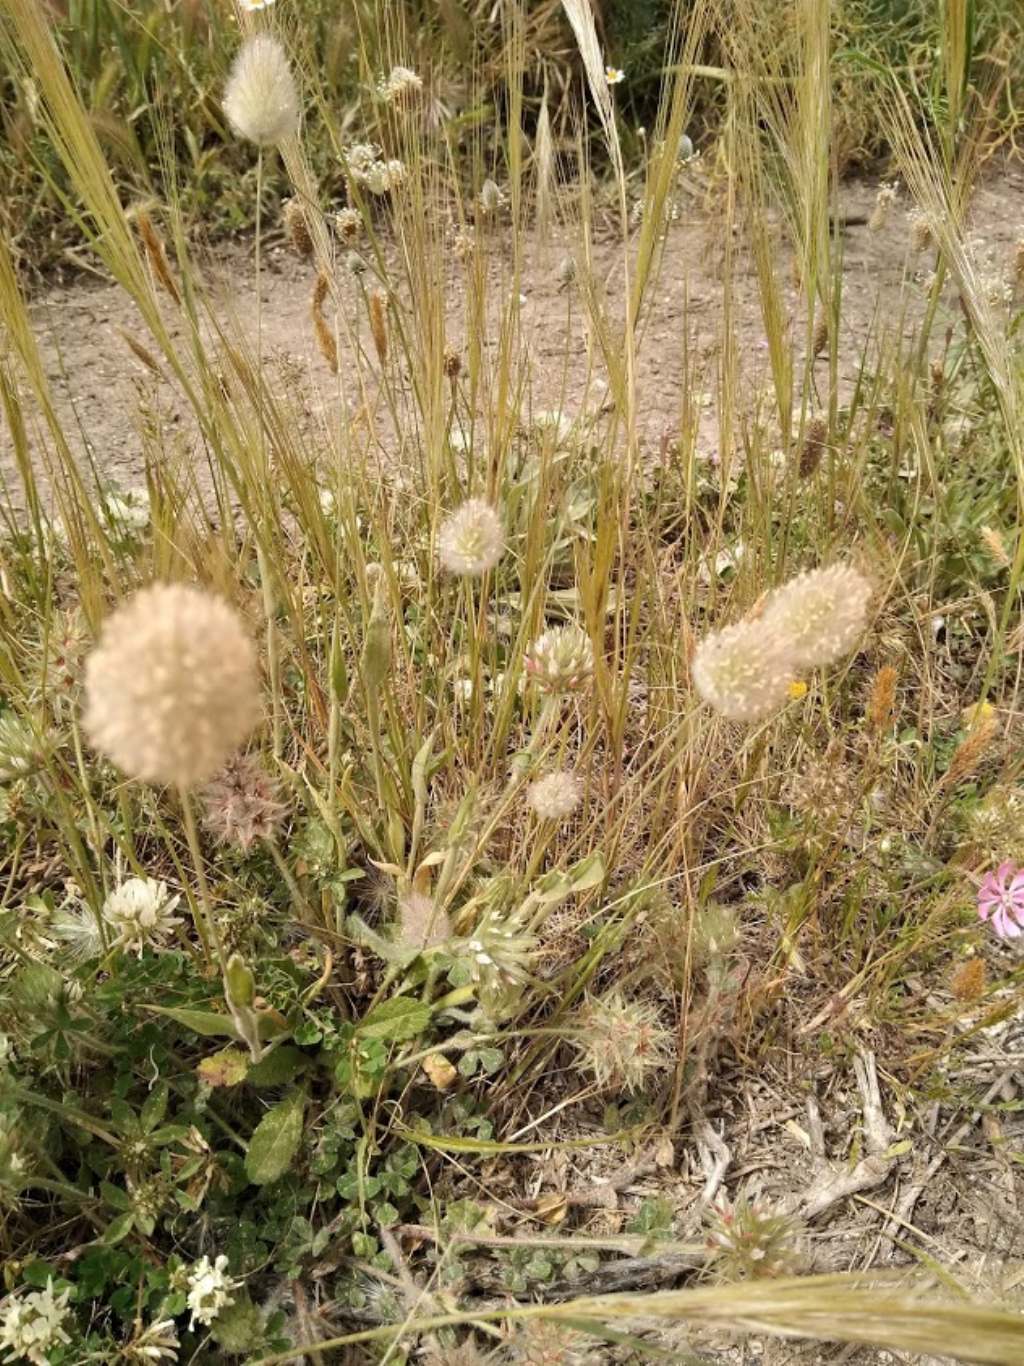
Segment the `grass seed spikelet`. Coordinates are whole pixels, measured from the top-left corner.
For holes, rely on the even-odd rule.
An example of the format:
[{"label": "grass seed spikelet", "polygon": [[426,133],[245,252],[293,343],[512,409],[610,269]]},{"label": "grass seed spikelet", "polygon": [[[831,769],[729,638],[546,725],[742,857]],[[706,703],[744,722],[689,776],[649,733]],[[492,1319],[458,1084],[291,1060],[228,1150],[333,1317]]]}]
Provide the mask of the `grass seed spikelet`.
[{"label": "grass seed spikelet", "polygon": [[785,643],[785,655],[796,671],[831,663],[853,649],[864,630],[872,586],[861,573],[849,565],[837,564],[824,569],[810,571],[798,576],[771,595],[760,620],[771,636]]},{"label": "grass seed spikelet", "polygon": [[209,592],[185,585],[155,584],[139,592],[110,616],[86,665],[84,728],[93,745],[130,776],[146,782],[190,788],[213,777],[245,740],[261,717],[256,648],[240,616],[227,602]]},{"label": "grass seed spikelet", "polygon": [[299,96],[288,59],[279,40],[269,34],[261,33],[248,37],[236,56],[225,89],[223,108],[234,133],[261,147],[276,146],[297,132],[299,120]]},{"label": "grass seed spikelet", "polygon": [[440,529],[438,541],[439,556],[444,567],[452,573],[459,575],[479,576],[494,568],[502,556],[505,546],[505,533],[499,514],[491,504],[482,498],[472,498],[463,504],[444,521]]}]

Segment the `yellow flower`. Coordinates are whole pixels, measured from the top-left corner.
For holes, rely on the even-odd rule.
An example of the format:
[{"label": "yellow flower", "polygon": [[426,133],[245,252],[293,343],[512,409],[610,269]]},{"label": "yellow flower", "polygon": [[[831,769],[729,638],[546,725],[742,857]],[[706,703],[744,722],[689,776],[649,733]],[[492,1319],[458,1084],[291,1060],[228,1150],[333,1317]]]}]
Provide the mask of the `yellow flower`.
[{"label": "yellow flower", "polygon": [[800,700],[807,694],[808,688],[807,683],[801,680],[794,680],[789,684],[788,693],[791,700]]},{"label": "yellow flower", "polygon": [[606,80],[609,86],[613,86],[622,82],[625,77],[625,73],[620,69],[610,66],[605,69]]}]

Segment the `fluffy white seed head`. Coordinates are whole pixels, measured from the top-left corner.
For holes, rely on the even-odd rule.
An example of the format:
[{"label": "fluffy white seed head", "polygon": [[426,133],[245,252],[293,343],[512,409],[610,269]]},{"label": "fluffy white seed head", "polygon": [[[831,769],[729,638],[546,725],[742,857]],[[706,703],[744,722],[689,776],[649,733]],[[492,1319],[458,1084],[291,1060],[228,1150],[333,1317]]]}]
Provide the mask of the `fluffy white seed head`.
[{"label": "fluffy white seed head", "polygon": [[180,585],[155,584],[137,594],[108,618],[99,643],[87,660],[84,726],[93,745],[133,778],[156,784],[171,784],[188,788],[212,778],[246,739],[259,720],[261,710],[255,647],[240,617],[226,601],[199,589]]},{"label": "fluffy white seed head", "polygon": [[575,810],[582,798],[582,785],[578,777],[570,771],[556,771],[545,776],[532,783],[527,792],[527,803],[541,820],[562,821]]},{"label": "fluffy white seed head", "polygon": [[440,529],[438,543],[441,562],[450,572],[461,575],[481,575],[494,567],[500,559],[505,547],[505,534],[499,514],[491,504],[479,497],[467,501],[445,520]]},{"label": "fluffy white seed head", "polygon": [[797,671],[830,663],[852,650],[864,630],[872,586],[866,578],[851,566],[837,564],[826,568],[801,574],[771,595],[761,616],[761,621],[768,634],[785,639],[787,656]]},{"label": "fluffy white seed head", "polygon": [[526,659],[527,674],[539,685],[542,691],[553,695],[578,691],[587,685],[593,672],[594,661],[593,650],[589,637],[581,628],[573,624],[550,628],[541,634],[529,649]]},{"label": "fluffy white seed head", "polygon": [[265,32],[248,37],[235,58],[225,89],[223,109],[234,132],[260,146],[267,147],[279,144],[297,131],[299,119],[299,96],[286,53],[278,39]]},{"label": "fluffy white seed head", "polygon": [[794,674],[785,649],[785,642],[776,631],[769,630],[761,619],[741,622],[709,635],[700,643],[694,656],[691,672],[694,684],[701,698],[727,719],[746,722],[756,722],[770,715],[785,703]]}]

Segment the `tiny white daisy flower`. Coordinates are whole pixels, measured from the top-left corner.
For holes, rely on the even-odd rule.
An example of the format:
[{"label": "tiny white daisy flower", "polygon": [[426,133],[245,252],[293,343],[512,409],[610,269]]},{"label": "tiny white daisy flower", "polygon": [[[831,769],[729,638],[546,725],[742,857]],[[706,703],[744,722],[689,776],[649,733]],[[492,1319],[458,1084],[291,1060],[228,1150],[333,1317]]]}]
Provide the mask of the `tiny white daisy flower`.
[{"label": "tiny white daisy flower", "polygon": [[614,86],[622,82],[625,78],[625,74],[623,70],[608,65],[605,69],[605,75],[606,81],[609,86]]}]

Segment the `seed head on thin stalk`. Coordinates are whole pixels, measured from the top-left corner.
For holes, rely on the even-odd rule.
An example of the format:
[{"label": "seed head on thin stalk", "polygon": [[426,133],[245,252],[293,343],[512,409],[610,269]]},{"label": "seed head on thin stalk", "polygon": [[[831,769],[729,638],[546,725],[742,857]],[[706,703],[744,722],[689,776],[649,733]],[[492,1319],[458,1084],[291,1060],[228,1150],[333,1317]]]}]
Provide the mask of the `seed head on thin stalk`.
[{"label": "seed head on thin stalk", "polygon": [[496,509],[483,498],[472,498],[463,504],[442,523],[438,538],[438,551],[443,566],[452,573],[464,576],[479,576],[494,568],[502,556],[505,546],[505,534],[501,519]]},{"label": "seed head on thin stalk", "polygon": [[236,56],[225,89],[223,106],[230,125],[235,133],[262,148],[276,146],[297,132],[299,120],[299,96],[288,60],[280,41],[269,33],[258,33],[247,38]]},{"label": "seed head on thin stalk", "polygon": [[704,701],[729,720],[751,722],[763,720],[781,707],[787,699],[795,674],[794,667],[789,658],[785,636],[758,620],[740,622],[713,633],[700,642],[693,659],[691,672],[695,688]]},{"label": "seed head on thin stalk", "polygon": [[178,584],[155,584],[139,592],[107,618],[101,638],[86,663],[84,730],[94,746],[134,779],[189,789],[213,777],[253,730],[261,715],[256,650],[239,614],[224,600],[201,589]]},{"label": "seed head on thin stalk", "polygon": [[582,797],[582,785],[578,777],[570,771],[555,771],[533,782],[527,792],[527,804],[541,820],[558,822],[567,818],[578,806]]}]

